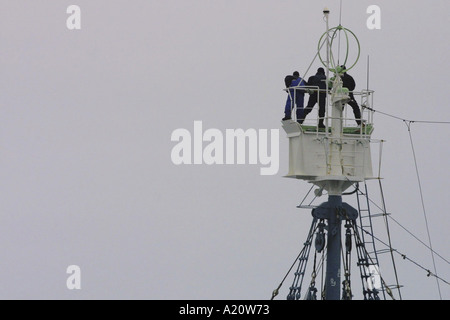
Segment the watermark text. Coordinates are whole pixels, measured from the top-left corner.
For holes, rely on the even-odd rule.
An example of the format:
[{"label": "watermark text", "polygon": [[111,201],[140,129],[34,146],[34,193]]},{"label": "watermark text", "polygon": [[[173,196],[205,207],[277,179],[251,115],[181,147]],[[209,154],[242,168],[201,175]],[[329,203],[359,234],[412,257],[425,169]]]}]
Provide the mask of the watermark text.
[{"label": "watermark text", "polygon": [[278,173],[279,167],[279,129],[270,129],[270,144],[269,141],[269,129],[248,129],[244,131],[243,129],[226,129],[224,134],[218,129],[210,128],[203,132],[203,125],[202,121],[194,121],[193,133],[186,129],[182,128],[173,131],[171,137],[171,141],[179,142],[173,148],[171,154],[171,160],[176,165],[207,164],[205,165],[242,164],[248,163],[252,165],[261,164],[260,175],[274,175]]}]

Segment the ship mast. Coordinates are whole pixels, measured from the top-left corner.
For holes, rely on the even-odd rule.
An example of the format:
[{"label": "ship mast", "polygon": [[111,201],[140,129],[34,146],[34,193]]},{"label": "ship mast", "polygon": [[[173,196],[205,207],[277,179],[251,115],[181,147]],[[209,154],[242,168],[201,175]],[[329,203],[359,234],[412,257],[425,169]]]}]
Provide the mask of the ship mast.
[{"label": "ship mast", "polygon": [[[325,218],[328,223],[326,268],[325,285],[326,290],[325,295],[325,300],[339,300],[341,293],[341,273],[340,269],[341,263],[341,234],[343,215],[346,211],[343,207],[342,200],[343,185],[337,180],[332,179],[325,180],[329,194],[328,202],[324,203],[318,208],[313,211],[314,218]],[[340,77],[336,76],[333,84],[333,88],[331,94],[332,109],[331,118],[331,137],[328,172],[329,176],[342,176],[342,144],[343,132],[342,128],[343,124],[342,118],[343,112],[343,105],[348,101],[349,97],[343,93],[342,82]],[[328,36],[329,26],[329,9],[323,11],[326,23],[327,37],[327,88],[329,82],[330,60],[330,37]],[[357,216],[356,210],[348,206],[353,215],[354,220]],[[333,69],[336,70],[336,65]]]},{"label": "ship mast", "polygon": [[[317,252],[325,251],[325,229],[326,231],[326,271],[323,298],[327,300],[340,300],[342,291],[342,299],[351,299],[352,295],[350,289],[348,273],[344,272],[345,279],[341,282],[341,256],[344,251],[342,247],[342,223],[345,222],[346,231],[345,238],[345,250],[347,254],[351,249],[351,231],[357,237],[356,221],[359,211],[342,201],[342,196],[346,189],[355,184],[373,178],[370,148],[371,136],[373,126],[370,114],[367,121],[361,117],[359,126],[350,128],[344,126],[344,120],[343,111],[346,104],[350,99],[349,90],[343,87],[341,77],[348,70],[355,66],[359,58],[359,43],[354,33],[340,25],[330,29],[328,20],[330,11],[324,8],[323,12],[326,25],[326,31],[319,41],[318,55],[326,70],[326,115],[324,120],[325,129],[314,126],[308,126],[291,119],[282,121],[282,125],[289,139],[289,172],[286,177],[305,180],[319,187],[317,194],[321,194],[324,189],[328,194],[328,200],[316,207],[312,211],[313,220],[310,232],[299,260],[299,270],[296,274],[296,278],[287,299],[299,299],[302,280],[305,272],[307,257],[313,241],[314,234],[317,230],[315,245]],[[356,61],[346,70],[335,64],[332,52],[333,41],[336,37],[337,32],[345,32],[347,41],[350,35],[354,37],[358,45],[358,53]],[[314,280],[309,289],[308,298],[315,298]],[[367,261],[367,255],[361,249],[358,257],[359,261]],[[322,59],[320,52],[323,45],[326,41],[326,60]],[[367,90],[362,94],[363,100],[369,101],[371,91]],[[308,89],[320,93],[319,87],[303,87],[295,90]],[[360,249],[364,244],[355,240]],[[343,65],[347,64],[348,52],[345,61]],[[372,294],[377,298],[375,289]],[[330,70],[334,76],[330,79]],[[292,114],[296,114],[296,110],[292,110]],[[329,113],[331,107],[331,118]]]}]

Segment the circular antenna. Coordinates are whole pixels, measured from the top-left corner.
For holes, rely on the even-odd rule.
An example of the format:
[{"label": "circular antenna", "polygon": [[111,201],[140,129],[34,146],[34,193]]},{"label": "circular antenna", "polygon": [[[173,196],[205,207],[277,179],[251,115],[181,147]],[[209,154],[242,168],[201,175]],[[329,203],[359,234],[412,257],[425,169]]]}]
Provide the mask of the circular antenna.
[{"label": "circular antenna", "polygon": [[[318,46],[318,56],[322,64],[331,71],[337,73],[342,73],[346,72],[354,67],[357,63],[359,59],[360,55],[360,44],[358,39],[354,33],[350,30],[339,25],[339,26],[330,29],[322,35],[319,41]],[[332,65],[330,69],[329,66],[324,60],[321,55],[321,49],[324,44],[323,41],[327,41],[328,36],[331,40],[329,45],[332,49],[334,41],[337,37],[338,33],[344,32],[345,37],[346,46],[345,59],[341,64],[338,60],[337,64],[330,49],[330,55]],[[348,62],[350,50],[350,42],[349,35],[356,41],[357,47],[357,55],[353,64],[352,64],[344,70],[338,65],[342,65],[346,66],[350,64]]]}]

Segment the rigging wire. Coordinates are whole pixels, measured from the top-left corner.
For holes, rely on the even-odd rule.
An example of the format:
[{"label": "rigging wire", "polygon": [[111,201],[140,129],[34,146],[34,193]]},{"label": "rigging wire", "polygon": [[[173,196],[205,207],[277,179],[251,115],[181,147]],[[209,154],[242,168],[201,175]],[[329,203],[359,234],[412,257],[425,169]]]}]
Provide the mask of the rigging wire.
[{"label": "rigging wire", "polygon": [[[382,189],[381,179],[378,179],[379,183],[380,190],[382,203],[383,207],[382,211],[383,213],[386,230],[388,238],[389,247],[392,248],[392,244],[391,239],[389,224],[388,223],[386,206],[384,198],[383,187]],[[391,259],[393,264],[395,278],[396,280],[398,292],[400,299],[402,299],[399,282],[397,270],[393,254],[394,253],[390,250]]]},{"label": "rigging wire", "polygon": [[[403,118],[390,114],[373,109],[369,107],[365,107],[370,111],[377,112],[390,117],[403,121],[407,127],[411,145],[414,161],[418,183],[422,206],[426,229],[428,238],[429,246],[428,246],[431,254],[434,271],[436,275],[436,281],[440,299],[442,300],[442,296],[440,288],[439,279],[440,279],[437,275],[436,263],[435,262],[434,253],[435,253],[432,247],[431,237],[429,229],[427,216],[424,201],[421,183],[418,167],[411,130],[411,124],[415,123],[426,124],[450,124],[450,121],[443,121],[421,120],[411,120]],[[449,262],[445,259],[444,259],[447,263]],[[430,275],[432,273],[428,270]]]},{"label": "rigging wire", "polygon": [[[415,235],[389,214],[386,213],[385,215],[394,222],[400,227],[408,233],[419,242],[423,245],[429,250],[432,250],[435,255],[439,257],[448,264],[450,264],[450,261],[445,258],[433,249],[431,248],[423,241]],[[373,200],[369,197],[362,191],[359,188],[358,190],[362,195],[367,196],[370,202],[380,210],[383,211],[383,208],[382,208]]]},{"label": "rigging wire", "polygon": [[[360,226],[358,226],[363,232],[371,236],[375,239],[380,242],[387,247],[388,247],[391,252],[395,252],[399,254],[404,260],[408,260],[414,264],[427,272],[427,277],[431,276],[435,277],[437,282],[439,280],[446,284],[450,285],[450,283],[444,279],[437,275],[436,268],[435,268],[434,273],[432,272],[415,261],[411,259],[404,254],[393,248],[390,239],[389,235],[389,245],[381,240],[366,230],[365,230]],[[383,216],[384,215],[388,217],[410,234],[432,252],[449,264],[450,262],[439,254],[435,252],[433,248],[429,246],[418,238],[418,237],[413,234],[392,217],[386,213],[387,211],[376,204],[376,203],[360,190],[358,186],[355,186],[356,189],[364,195],[366,195],[370,202],[374,204],[376,207],[384,212]],[[398,278],[397,280],[397,286],[399,289]],[[440,294],[440,288],[438,284],[439,292]],[[435,267],[434,259],[433,260],[433,264]],[[387,223],[387,220],[384,221]],[[399,292],[400,295],[400,289]],[[384,204],[384,199],[383,202]]]},{"label": "rigging wire", "polygon": [[414,264],[420,268],[427,272],[427,277],[432,276],[438,279],[444,283],[450,286],[450,282],[449,282],[437,275],[433,273],[428,269],[422,266],[422,265],[415,261],[410,258],[398,250],[394,248],[390,248],[389,245],[374,235],[358,226],[362,231],[363,232],[371,236],[376,240],[387,247],[394,252],[395,252],[401,256],[404,260],[407,260]]},{"label": "rigging wire", "polygon": [[[436,275],[437,273],[436,265],[434,255],[432,248],[432,244],[431,237],[428,224],[428,220],[425,206],[424,201],[421,183],[418,167],[417,159],[416,157],[414,145],[412,137],[411,128],[411,122],[404,122],[407,126],[410,139],[413,156],[415,165],[415,167],[418,183],[423,212],[428,239],[433,265],[434,271]],[[437,278],[436,277],[437,286],[439,294],[440,299],[442,300],[442,297],[439,282]]]},{"label": "rigging wire", "polygon": [[[428,269],[424,267],[415,261],[411,259],[404,254],[393,248],[391,242],[388,244],[384,242],[369,232],[369,231],[365,230],[360,226],[358,226],[363,232],[371,236],[378,241],[390,249],[391,255],[395,252],[400,255],[403,259],[413,263],[414,264],[427,272],[427,277],[431,276],[435,277],[437,282],[439,280],[446,284],[450,285],[450,283],[444,279],[438,276],[436,272],[433,273]],[[406,231],[427,248],[450,265],[450,262],[436,252],[406,228],[402,225],[390,215],[384,213],[384,215],[388,217],[398,225]],[[358,191],[367,196],[368,200],[373,204],[379,209],[383,211],[381,207],[360,190]],[[397,287],[399,290],[400,295],[400,287],[397,278]],[[401,295],[400,298],[401,300]]]},{"label": "rigging wire", "polygon": [[317,52],[311,62],[303,76],[302,78],[304,81],[308,73],[318,56],[319,56],[320,52],[320,51],[326,42],[325,40],[320,46]]},{"label": "rigging wire", "polygon": [[[272,293],[272,295],[271,300],[275,300],[274,299],[279,293],[280,288],[281,288],[284,283],[284,282],[292,270],[293,268],[297,263],[297,262],[304,253],[305,250],[308,251],[308,247],[306,243],[311,240],[318,227],[318,225],[314,224],[317,222],[315,221],[314,220],[310,230],[307,241],[306,240],[305,244],[300,252],[294,261],[284,277],[278,286]],[[309,239],[310,237],[311,235],[311,239]],[[309,252],[307,252],[308,254],[309,256]]]},{"label": "rigging wire", "polygon": [[305,249],[305,247],[303,247],[303,248],[298,255],[291,266],[282,280],[277,288],[273,291],[272,295],[271,300],[275,300],[273,299],[279,294],[279,290],[282,286],[287,277],[288,276],[292,269],[295,265]]},{"label": "rigging wire", "polygon": [[399,116],[394,115],[387,113],[365,106],[364,108],[369,110],[375,113],[376,112],[390,117],[395,119],[400,120],[406,123],[415,123],[434,124],[450,124],[450,121],[443,121],[423,120],[411,120],[399,117]]},{"label": "rigging wire", "polygon": [[[308,192],[305,196],[301,202],[298,206],[299,207],[300,207],[304,204],[303,203],[311,192],[314,187],[314,185],[312,185]],[[311,203],[313,202],[315,198],[314,198]]]},{"label": "rigging wire", "polygon": [[449,261],[438,253],[432,249],[424,242],[407,229],[396,220],[393,217],[389,216],[389,219],[393,220],[394,222],[408,233],[413,237],[427,248],[427,249],[432,250],[432,252],[443,260],[448,264],[450,264],[450,261]]},{"label": "rigging wire", "polygon": [[[365,230],[360,226],[356,226],[361,229],[361,231],[367,234],[387,247],[388,247],[391,252],[395,252],[401,256],[405,260],[407,260],[414,264],[420,268],[426,271],[428,277],[432,276],[446,284],[450,286],[450,282],[437,275],[437,273],[432,272],[407,256],[396,249],[392,247],[390,243],[388,244],[366,230]],[[448,263],[450,262],[444,258],[433,250],[433,249],[428,246],[422,241],[415,236],[398,222],[389,215],[388,216],[405,230],[416,238],[420,242],[431,251]],[[373,201],[373,200],[368,197],[369,201],[373,203],[377,207],[381,210],[384,210]],[[359,191],[364,194],[360,189]]]}]

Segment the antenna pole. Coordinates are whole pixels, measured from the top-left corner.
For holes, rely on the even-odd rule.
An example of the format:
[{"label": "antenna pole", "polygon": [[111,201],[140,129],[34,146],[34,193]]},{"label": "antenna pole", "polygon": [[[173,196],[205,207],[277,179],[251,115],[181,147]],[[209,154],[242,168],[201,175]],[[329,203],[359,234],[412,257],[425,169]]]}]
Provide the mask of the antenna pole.
[{"label": "antenna pole", "polygon": [[324,8],[323,12],[324,14],[324,18],[326,22],[327,51],[326,52],[327,59],[326,78],[326,109],[325,107],[326,112],[325,117],[326,117],[325,126],[325,135],[328,139],[329,132],[328,134],[329,128],[328,123],[329,115],[328,111],[329,101],[329,74],[330,62],[329,64],[330,56],[330,42],[328,33],[329,31],[329,23],[328,19],[329,15],[330,12],[328,8]]},{"label": "antenna pole", "polygon": [[[313,210],[313,216],[320,219],[326,219],[328,224],[327,237],[327,253],[325,287],[325,300],[340,300],[341,294],[341,238],[342,220],[349,218],[350,213],[353,213],[351,218],[355,219],[357,215],[356,210],[350,206],[342,202],[342,191],[343,187],[340,181],[332,179],[325,181],[328,186],[329,196],[327,201],[317,208]],[[344,174],[342,164],[342,153],[343,121],[342,117],[343,105],[349,98],[343,91],[339,68],[335,66],[335,74],[336,78],[333,84],[331,96],[332,108],[331,133],[331,139],[329,147],[329,160],[328,174],[334,176],[340,176]],[[330,10],[324,9],[325,20],[327,25],[327,93],[329,79],[331,48],[329,34],[328,18]],[[327,127],[326,132],[329,132]]]},{"label": "antenna pole", "polygon": [[[329,201],[323,204],[322,210],[328,222],[328,228],[326,272],[325,287],[325,300],[340,300],[340,289],[341,283],[340,279],[341,249],[341,219],[336,209],[342,206],[342,196],[338,195],[330,195],[328,200]],[[323,11],[326,24],[327,50],[327,79],[326,83],[327,101],[326,116],[328,120],[328,101],[329,80],[330,58],[330,40],[328,32],[329,32],[329,9],[325,8]],[[327,119],[325,132],[328,138],[328,121]],[[332,136],[334,133],[334,119],[332,119]],[[317,214],[321,211],[319,208],[319,211],[313,210],[313,215]]]}]

